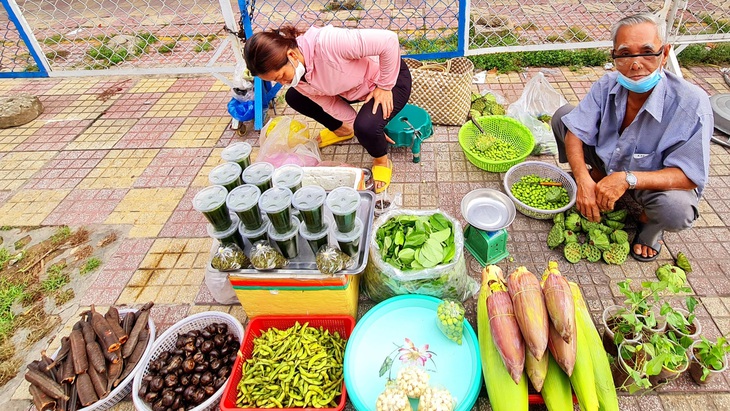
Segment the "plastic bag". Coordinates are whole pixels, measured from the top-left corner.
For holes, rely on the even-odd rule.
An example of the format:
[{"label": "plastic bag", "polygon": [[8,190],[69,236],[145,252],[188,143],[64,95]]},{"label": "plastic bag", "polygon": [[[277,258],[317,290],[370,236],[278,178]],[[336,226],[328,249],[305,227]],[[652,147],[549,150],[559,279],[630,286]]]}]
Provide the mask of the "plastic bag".
[{"label": "plastic bag", "polygon": [[535,76],[526,83],[525,88],[520,98],[509,106],[507,110],[507,115],[518,120],[530,129],[535,139],[535,148],[532,154],[557,154],[557,145],[550,124],[550,119],[557,109],[566,104],[567,100],[551,86],[542,72],[538,72]]},{"label": "plastic bag", "polygon": [[449,390],[444,387],[439,386],[437,387],[432,386],[427,388],[419,398],[418,411],[453,411],[456,405],[456,401],[452,396]]},{"label": "plastic bag", "polygon": [[395,386],[388,385],[382,393],[378,397],[376,401],[376,411],[413,411],[407,395]]},{"label": "plastic bag", "polygon": [[219,304],[230,305],[239,303],[238,299],[226,272],[206,269],[204,281],[212,296]]},{"label": "plastic bag", "polygon": [[440,264],[432,268],[426,269],[403,271],[385,262],[382,258],[375,234],[371,236],[368,262],[364,271],[363,290],[372,300],[378,302],[397,295],[408,294],[418,294],[463,301],[477,293],[479,289],[479,283],[468,275],[463,250],[464,239],[460,223],[446,213],[439,210],[422,211],[418,210],[397,209],[388,212],[377,218],[373,225],[372,232],[376,234],[380,227],[391,218],[400,215],[429,216],[438,212],[451,222],[454,236],[455,253],[450,263]]},{"label": "plastic bag", "polygon": [[425,368],[415,365],[410,365],[400,369],[397,375],[396,382],[398,388],[410,398],[419,398],[428,387],[429,383],[430,377]]},{"label": "plastic bag", "polygon": [[451,300],[445,300],[437,306],[437,326],[446,337],[460,345],[462,344],[463,329],[463,325],[465,310],[463,306],[460,302]]},{"label": "plastic bag", "polygon": [[354,261],[353,259],[335,247],[329,245],[321,247],[316,254],[315,259],[318,270],[323,274],[327,275],[331,275],[346,268],[351,265]]},{"label": "plastic bag", "polygon": [[211,259],[211,266],[219,271],[232,271],[244,268],[249,268],[250,262],[241,248],[235,244],[228,244],[217,247],[218,249]]},{"label": "plastic bag", "polygon": [[316,139],[310,139],[308,126],[287,116],[280,116],[272,119],[262,128],[259,140],[260,149],[257,160],[271,163],[276,167],[286,164],[295,164],[301,166],[317,166],[321,160],[319,148]]},{"label": "plastic bag", "polygon": [[249,121],[253,119],[255,114],[254,105],[254,101],[240,101],[235,98],[232,98],[227,105],[227,109],[232,118],[240,122]]},{"label": "plastic bag", "polygon": [[257,241],[252,247],[250,254],[251,265],[257,270],[269,270],[282,268],[288,264],[288,260],[278,251],[273,248],[267,241]]}]

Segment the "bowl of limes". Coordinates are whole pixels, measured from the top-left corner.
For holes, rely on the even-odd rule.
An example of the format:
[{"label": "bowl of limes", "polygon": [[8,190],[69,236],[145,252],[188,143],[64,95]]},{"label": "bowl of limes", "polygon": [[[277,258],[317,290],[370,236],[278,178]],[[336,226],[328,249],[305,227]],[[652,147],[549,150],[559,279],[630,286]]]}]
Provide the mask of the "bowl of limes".
[{"label": "bowl of limes", "polygon": [[461,127],[458,134],[459,142],[468,160],[480,169],[491,172],[504,172],[514,165],[522,162],[533,150],[535,142],[530,130],[517,120],[506,116],[493,115],[476,118]]}]

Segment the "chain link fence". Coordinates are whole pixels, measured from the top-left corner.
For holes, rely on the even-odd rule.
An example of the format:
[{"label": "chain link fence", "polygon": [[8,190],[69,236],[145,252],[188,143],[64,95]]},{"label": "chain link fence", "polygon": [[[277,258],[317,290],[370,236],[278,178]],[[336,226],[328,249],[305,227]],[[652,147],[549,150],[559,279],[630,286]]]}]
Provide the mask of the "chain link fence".
[{"label": "chain link fence", "polygon": [[459,14],[462,3],[457,0],[426,0],[422,1],[400,0],[385,1],[341,0],[321,1],[299,0],[266,1],[256,0],[251,6],[252,16],[251,24],[254,32],[278,28],[285,24],[290,24],[302,31],[314,25],[320,26],[331,24],[339,27],[387,29],[398,33],[402,47],[406,54],[415,55],[436,54],[445,56],[451,54],[456,55],[458,44]]},{"label": "chain link fence", "polygon": [[[204,71],[196,69],[206,68],[208,72],[219,70],[221,66],[235,66],[235,57],[230,47],[225,22],[226,13],[235,21],[232,11],[238,9],[237,2],[233,0],[221,2],[217,0],[118,0],[110,1],[88,0],[15,0],[18,7],[39,45],[50,71],[58,74],[81,75],[88,70],[121,73],[128,73],[143,70],[164,73]],[[6,43],[17,35],[16,30],[8,29],[3,34]],[[24,62],[20,61],[3,69],[17,71]]]},{"label": "chain link fence", "polygon": [[[0,55],[0,74],[32,72],[39,69],[55,75],[159,74],[232,72],[237,60],[238,43],[225,29],[235,25],[240,16],[239,3],[251,14],[251,25],[254,32],[291,24],[303,30],[313,25],[331,24],[343,27],[388,29],[398,33],[405,54],[428,58],[515,51],[569,49],[610,46],[610,26],[624,15],[648,11],[667,16],[675,44],[730,41],[730,0],[662,0],[642,1],[620,0],[372,0],[105,0],[0,0],[3,5],[0,15],[3,45]],[[6,10],[8,4],[15,5],[25,22],[38,59],[34,59]]]}]

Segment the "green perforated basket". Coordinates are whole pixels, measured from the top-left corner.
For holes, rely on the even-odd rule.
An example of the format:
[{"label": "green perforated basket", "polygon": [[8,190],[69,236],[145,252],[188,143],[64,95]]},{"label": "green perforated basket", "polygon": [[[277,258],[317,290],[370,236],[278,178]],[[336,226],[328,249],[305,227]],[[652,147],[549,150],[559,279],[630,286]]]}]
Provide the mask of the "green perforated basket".
[{"label": "green perforated basket", "polygon": [[471,121],[463,125],[460,129],[458,135],[459,142],[468,160],[473,164],[479,168],[491,172],[504,172],[514,165],[524,161],[527,156],[531,153],[534,147],[534,139],[529,129],[518,121],[510,117],[504,116],[485,116],[474,119],[478,122],[485,132],[495,137],[512,145],[519,154],[517,158],[509,160],[497,161],[486,159],[482,157],[471,149],[472,143],[481,133]]}]

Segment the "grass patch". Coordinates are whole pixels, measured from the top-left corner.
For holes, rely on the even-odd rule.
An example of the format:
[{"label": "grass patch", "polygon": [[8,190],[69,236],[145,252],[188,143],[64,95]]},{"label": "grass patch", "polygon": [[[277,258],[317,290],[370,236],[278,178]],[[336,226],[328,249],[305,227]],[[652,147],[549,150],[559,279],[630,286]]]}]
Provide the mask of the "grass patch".
[{"label": "grass patch", "polygon": [[0,248],[0,267],[3,267],[6,263],[12,259],[13,255],[11,254],[9,250],[4,247]]},{"label": "grass patch", "polygon": [[41,41],[45,44],[50,45],[56,45],[60,43],[65,40],[65,37],[61,34],[55,34],[55,35],[45,38]]},{"label": "grass patch", "polygon": [[75,297],[75,294],[73,289],[70,288],[63,291],[59,292],[54,295],[54,301],[57,306],[60,306],[66,303],[71,300]]},{"label": "grass patch", "polygon": [[177,45],[177,41],[172,41],[167,43],[166,43],[161,46],[157,49],[159,53],[168,53],[172,52]]},{"label": "grass patch", "polygon": [[211,50],[213,49],[213,45],[207,40],[206,40],[194,46],[194,51],[198,53],[202,52],[206,52]]},{"label": "grass patch", "polygon": [[97,269],[101,264],[101,260],[95,257],[91,257],[82,265],[80,269],[80,273],[81,275],[85,275]]},{"label": "grass patch", "polygon": [[333,12],[331,11],[352,10],[365,10],[361,2],[356,0],[345,0],[343,1],[333,0],[326,4],[323,10]]},{"label": "grass patch", "polygon": [[12,306],[18,301],[22,300],[25,294],[25,290],[26,286],[21,284],[13,284],[3,278],[0,278],[0,340],[3,340],[11,334],[14,328],[15,315],[12,311]]},{"label": "grass patch", "polygon": [[0,231],[8,231],[13,229],[13,227],[11,226],[0,226]]},{"label": "grass patch", "polygon": [[159,42],[159,38],[155,35],[153,33],[145,32],[144,33],[140,33],[136,35],[141,41],[143,41],[148,45],[154,44]]},{"label": "grass patch", "polygon": [[62,242],[69,238],[71,236],[72,232],[69,226],[62,226],[57,229],[57,231],[50,238],[50,239],[53,244],[57,244]]},{"label": "grass patch", "polygon": [[705,32],[710,34],[723,33],[730,33],[730,20],[718,19],[713,18],[711,15],[703,15],[702,18],[702,22],[708,26]]},{"label": "grass patch", "polygon": [[125,48],[113,49],[103,44],[97,47],[93,47],[87,51],[87,55],[96,61],[101,61],[110,66],[114,66],[127,60],[130,55],[129,51]]},{"label": "grass patch", "polygon": [[607,50],[593,49],[584,49],[582,50],[559,50],[528,52],[498,53],[474,56],[468,56],[478,70],[490,70],[495,68],[500,72],[504,73],[512,71],[520,71],[524,67],[551,67],[568,66],[589,67],[600,66],[611,60]]},{"label": "grass patch", "polygon": [[442,37],[431,39],[421,36],[411,38],[399,39],[400,43],[404,50],[409,54],[421,54],[454,51],[457,49],[458,43],[458,36],[456,34],[443,38]]},{"label": "grass patch", "polygon": [[64,272],[66,265],[65,263],[59,263],[55,264],[48,268],[47,273],[48,275],[46,279],[41,282],[40,286],[42,291],[48,293],[52,293],[60,289],[71,281],[68,273]]},{"label": "grass patch", "polygon": [[708,64],[717,65],[723,65],[730,64],[730,43],[717,43],[712,45],[696,44],[689,45],[676,56],[681,65],[686,67],[698,65],[704,65]]}]

